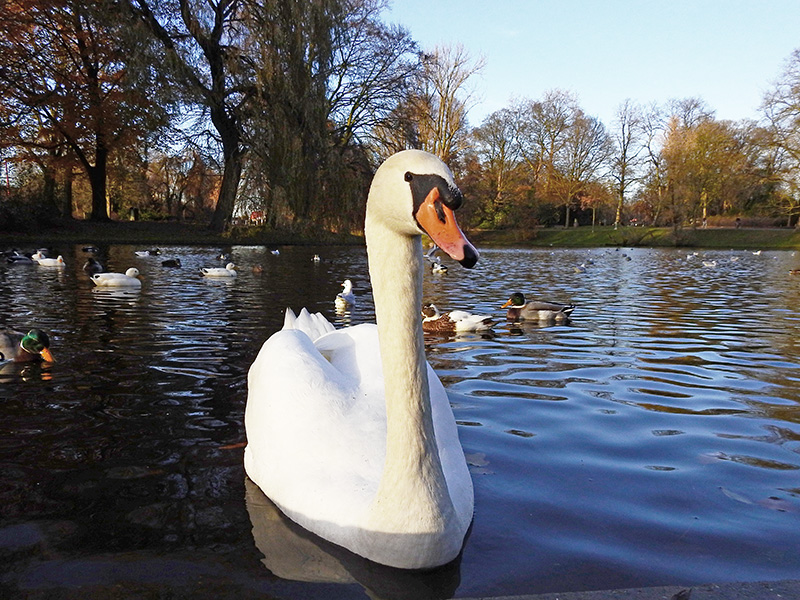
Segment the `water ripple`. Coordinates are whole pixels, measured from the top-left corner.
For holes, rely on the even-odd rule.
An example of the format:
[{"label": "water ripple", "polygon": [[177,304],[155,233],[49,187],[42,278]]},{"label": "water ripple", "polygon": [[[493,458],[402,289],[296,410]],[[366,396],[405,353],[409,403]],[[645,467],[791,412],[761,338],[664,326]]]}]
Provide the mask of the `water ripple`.
[{"label": "water ripple", "polygon": [[[793,578],[800,568],[800,545],[795,534],[800,513],[800,341],[800,279],[787,276],[798,260],[788,252],[705,251],[626,249],[485,249],[475,270],[452,267],[445,276],[424,275],[424,297],[444,310],[461,309],[495,316],[499,322],[491,335],[426,336],[426,354],[448,390],[475,485],[476,518],[462,560],[458,596],[497,595],[745,579]],[[229,548],[238,577],[255,577],[273,595],[330,597],[331,587],[307,582],[292,587],[263,571],[250,535],[253,526],[245,509],[241,459],[247,371],[264,340],[282,325],[284,308],[319,310],[339,327],[373,320],[375,316],[363,248],[283,248],[277,257],[263,247],[165,247],[161,257],[136,258],[131,245],[101,247],[101,258],[113,271],[135,266],[145,275],[141,292],[96,292],[81,270],[81,246],[60,249],[70,267],[56,272],[0,267],[0,323],[21,328],[33,321],[52,333],[55,365],[5,366],[0,374],[6,435],[0,434],[0,519],[8,523],[70,522],[80,535],[57,544],[63,556],[140,552],[157,557],[185,551],[208,559]],[[529,297],[577,304],[570,324],[506,323],[500,307],[515,290]],[[221,251],[231,252],[241,274],[231,282],[201,279],[200,267],[217,265]],[[356,307],[337,315],[332,301],[346,277],[355,282]],[[362,598],[363,592],[345,585],[334,592],[341,598]],[[181,257],[182,269],[161,268],[163,257]]]}]

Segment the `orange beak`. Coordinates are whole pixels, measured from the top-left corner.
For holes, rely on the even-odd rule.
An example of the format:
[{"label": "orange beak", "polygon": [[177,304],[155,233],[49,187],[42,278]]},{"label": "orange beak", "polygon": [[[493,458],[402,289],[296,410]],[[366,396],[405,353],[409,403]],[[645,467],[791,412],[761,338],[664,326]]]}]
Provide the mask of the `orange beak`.
[{"label": "orange beak", "polygon": [[452,258],[458,261],[465,267],[470,268],[477,262],[479,254],[473,245],[468,241],[458,225],[454,212],[440,201],[440,194],[438,188],[434,187],[417,210],[416,217],[418,223],[431,238],[435,244]]},{"label": "orange beak", "polygon": [[51,353],[48,348],[44,348],[40,353],[40,355],[43,359],[44,361],[52,363],[55,362],[55,361]]},{"label": "orange beak", "polygon": [[505,308],[510,306],[512,305],[512,301],[510,299],[504,303],[501,307],[501,308]]}]

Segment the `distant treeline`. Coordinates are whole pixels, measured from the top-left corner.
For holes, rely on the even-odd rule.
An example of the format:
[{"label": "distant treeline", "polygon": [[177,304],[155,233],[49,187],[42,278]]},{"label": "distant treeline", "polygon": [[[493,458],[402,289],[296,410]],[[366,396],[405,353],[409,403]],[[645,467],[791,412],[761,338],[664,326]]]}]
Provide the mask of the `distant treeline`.
[{"label": "distant treeline", "polygon": [[4,198],[0,202],[0,231],[26,230],[64,218],[170,220],[205,223],[215,233],[234,226],[289,230],[308,235],[316,230],[343,232],[361,229],[366,194],[375,166],[389,154],[409,147],[435,152],[451,166],[468,200],[462,222],[471,228],[532,230],[553,224],[651,224],[676,227],[738,217],[795,225],[800,207],[800,50],[793,53],[754,121],[719,121],[701,99],[689,98],[646,107],[623,100],[612,124],[587,115],[571,93],[554,89],[539,99],[520,99],[473,127],[467,121],[474,77],[484,65],[457,46],[422,51],[406,29],[383,22],[386,0],[223,0],[197,4],[184,0],[11,0],[0,5],[0,154],[3,159]]}]

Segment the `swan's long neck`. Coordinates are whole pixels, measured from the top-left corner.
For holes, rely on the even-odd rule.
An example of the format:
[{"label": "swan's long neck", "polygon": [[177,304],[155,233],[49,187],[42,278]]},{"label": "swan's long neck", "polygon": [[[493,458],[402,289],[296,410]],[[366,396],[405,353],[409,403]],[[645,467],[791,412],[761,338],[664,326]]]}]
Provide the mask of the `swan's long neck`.
[{"label": "swan's long neck", "polygon": [[[410,521],[417,521],[415,527],[422,538],[433,532],[439,533],[450,526],[454,515],[436,444],[431,410],[421,317],[423,258],[420,236],[402,235],[367,219],[366,233],[370,274],[372,285],[385,385],[387,420],[387,444],[384,471],[370,517],[370,525],[381,532],[408,531]],[[425,543],[421,538],[421,551]]]}]

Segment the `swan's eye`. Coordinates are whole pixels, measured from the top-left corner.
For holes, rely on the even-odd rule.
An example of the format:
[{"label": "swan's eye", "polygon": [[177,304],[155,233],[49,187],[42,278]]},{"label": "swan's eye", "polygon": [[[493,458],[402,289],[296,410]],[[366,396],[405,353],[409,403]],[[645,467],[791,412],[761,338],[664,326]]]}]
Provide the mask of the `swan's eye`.
[{"label": "swan's eye", "polygon": [[404,176],[404,180],[407,182],[411,182],[412,181],[414,177],[412,173],[410,172],[406,172]]}]

